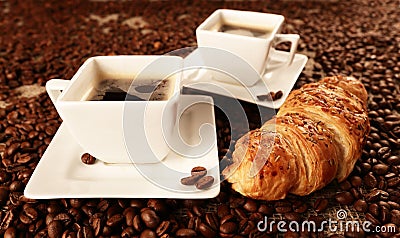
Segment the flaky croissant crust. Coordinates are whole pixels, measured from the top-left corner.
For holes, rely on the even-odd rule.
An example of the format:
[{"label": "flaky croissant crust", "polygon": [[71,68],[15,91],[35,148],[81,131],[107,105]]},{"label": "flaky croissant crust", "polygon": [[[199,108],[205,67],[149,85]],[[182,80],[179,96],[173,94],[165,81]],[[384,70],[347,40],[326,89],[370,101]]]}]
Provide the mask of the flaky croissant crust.
[{"label": "flaky croissant crust", "polygon": [[233,163],[224,170],[223,174],[232,185],[233,189],[244,195],[257,199],[274,200],[285,198],[288,193],[299,195],[306,195],[324,187],[334,179],[337,178],[339,182],[344,180],[351,172],[356,161],[361,155],[370,127],[367,112],[367,93],[361,82],[352,77],[336,76],[325,78],[316,83],[307,84],[291,93],[280,109],[276,117],[265,123],[261,128],[249,132],[237,141],[232,157]]}]

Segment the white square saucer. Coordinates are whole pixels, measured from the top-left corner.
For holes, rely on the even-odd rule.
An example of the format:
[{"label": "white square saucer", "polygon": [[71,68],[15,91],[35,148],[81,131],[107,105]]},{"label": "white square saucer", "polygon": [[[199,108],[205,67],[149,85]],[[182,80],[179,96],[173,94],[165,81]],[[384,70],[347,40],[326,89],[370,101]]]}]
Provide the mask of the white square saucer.
[{"label": "white square saucer", "polygon": [[[197,158],[184,157],[171,151],[161,163],[136,165],[132,164],[107,164],[98,160],[92,165],[82,164],[80,157],[85,151],[78,145],[64,124],[62,124],[40,160],[27,185],[24,192],[26,197],[37,199],[68,198],[187,198],[195,199],[212,198],[218,195],[220,190],[220,179],[219,164],[215,126],[213,105],[202,103],[191,107],[183,113],[180,122],[180,127],[184,129],[181,136],[189,145],[196,145],[203,135],[214,141],[212,147],[203,155]],[[190,175],[190,169],[196,166],[202,166],[208,169],[208,175],[212,175],[215,180],[213,186],[205,190],[199,190],[194,186],[185,186],[180,183],[180,179]],[[213,129],[204,130],[201,129],[205,124]],[[165,181],[166,186],[161,185],[154,181]],[[203,134],[199,135],[200,128]]]},{"label": "white square saucer", "polygon": [[[233,98],[259,105],[264,107],[277,109],[281,107],[284,102],[291,91],[299,76],[308,60],[307,56],[300,54],[295,54],[293,62],[288,66],[283,66],[266,73],[255,85],[248,87],[239,84],[225,83],[223,78],[216,78],[215,74],[211,74],[210,70],[201,68],[202,69],[191,69],[184,73],[183,86],[189,88],[212,93]],[[284,51],[275,50],[270,52],[269,65],[273,67],[279,65],[287,60],[289,53]],[[268,101],[258,100],[257,95],[264,95],[270,92],[276,92],[280,90],[284,93],[281,98],[274,101]],[[221,73],[218,77],[229,77]],[[196,50],[191,53],[192,54],[196,54]],[[226,81],[233,80],[230,78]]]}]

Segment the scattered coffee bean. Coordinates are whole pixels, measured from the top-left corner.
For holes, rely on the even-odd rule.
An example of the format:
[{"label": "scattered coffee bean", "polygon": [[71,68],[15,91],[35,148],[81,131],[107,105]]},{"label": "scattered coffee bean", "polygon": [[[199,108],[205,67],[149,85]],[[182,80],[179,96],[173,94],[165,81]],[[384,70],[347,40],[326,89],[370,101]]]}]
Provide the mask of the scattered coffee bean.
[{"label": "scattered coffee bean", "polygon": [[319,198],[315,201],[314,205],[314,209],[316,212],[320,212],[324,211],[327,207],[329,202],[328,199],[325,199]]},{"label": "scattered coffee bean", "polygon": [[177,230],[175,234],[178,237],[196,237],[197,235],[197,234],[194,230],[190,229],[180,228],[182,229]]},{"label": "scattered coffee bean", "polygon": [[226,234],[232,234],[236,232],[237,230],[237,224],[234,222],[233,222],[229,221],[231,222],[226,222],[221,225],[220,228],[220,232]]},{"label": "scattered coffee bean", "polygon": [[190,175],[192,176],[182,178],[181,181],[182,184],[185,185],[194,185],[203,177],[199,175]]},{"label": "scattered coffee bean", "polygon": [[257,95],[257,99],[261,101],[274,101],[279,99],[282,98],[283,94],[284,93],[280,90],[276,92],[271,91],[269,94]]},{"label": "scattered coffee bean", "polygon": [[206,175],[207,173],[207,172],[206,168],[205,168],[201,166],[197,166],[197,167],[192,168],[191,173],[191,175],[196,175],[202,177]]},{"label": "scattered coffee bean", "polygon": [[158,226],[160,222],[160,218],[159,217],[154,210],[150,209],[147,209],[141,213],[141,218],[142,220],[148,228],[154,229]]},{"label": "scattered coffee bean", "polygon": [[48,224],[48,236],[51,238],[58,238],[62,236],[63,229],[62,224],[61,222],[57,220],[54,220]]},{"label": "scattered coffee bean", "polygon": [[354,199],[353,195],[349,192],[345,191],[347,192],[342,192],[335,195],[335,198],[337,202],[343,205],[349,205],[353,203]]},{"label": "scattered coffee bean", "polygon": [[362,201],[361,199],[357,200],[354,204],[355,211],[356,210],[360,212],[364,212],[366,211],[368,206],[366,202],[363,200]]},{"label": "scattered coffee bean", "polygon": [[95,163],[96,162],[96,158],[87,153],[84,153],[81,157],[81,161],[85,164],[86,164],[90,165]]},{"label": "scattered coffee bean", "polygon": [[202,190],[210,188],[213,185],[214,181],[214,177],[212,176],[205,176],[203,177],[199,180],[198,180],[196,184],[195,183],[197,189],[201,189]]}]

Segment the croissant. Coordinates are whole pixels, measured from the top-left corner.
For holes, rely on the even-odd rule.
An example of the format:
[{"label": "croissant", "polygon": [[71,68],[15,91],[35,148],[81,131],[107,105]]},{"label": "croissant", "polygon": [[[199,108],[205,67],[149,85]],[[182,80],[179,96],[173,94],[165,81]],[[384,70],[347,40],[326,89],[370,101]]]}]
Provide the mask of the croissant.
[{"label": "croissant", "polygon": [[367,93],[362,83],[353,77],[334,76],[325,78],[315,83],[305,84],[299,89],[291,92],[275,117],[264,124],[261,128],[248,132],[237,141],[232,157],[232,163],[223,170],[223,174],[228,182],[232,183],[232,188],[243,195],[256,199],[269,200],[276,200],[285,198],[288,193],[304,196],[324,187],[335,178],[341,183],[351,172],[357,160],[361,155],[370,127],[367,112]]}]

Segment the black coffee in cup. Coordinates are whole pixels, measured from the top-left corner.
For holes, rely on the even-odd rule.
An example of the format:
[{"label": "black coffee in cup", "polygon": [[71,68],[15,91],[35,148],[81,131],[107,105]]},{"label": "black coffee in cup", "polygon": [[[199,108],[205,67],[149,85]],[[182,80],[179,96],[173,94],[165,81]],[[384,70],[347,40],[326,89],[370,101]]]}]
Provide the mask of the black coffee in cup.
[{"label": "black coffee in cup", "polygon": [[92,90],[88,98],[89,101],[161,101],[168,100],[170,96],[172,90],[171,85],[171,80],[167,79],[163,80],[142,80],[137,83],[132,83],[132,81],[119,79],[105,79],[96,84]]}]

